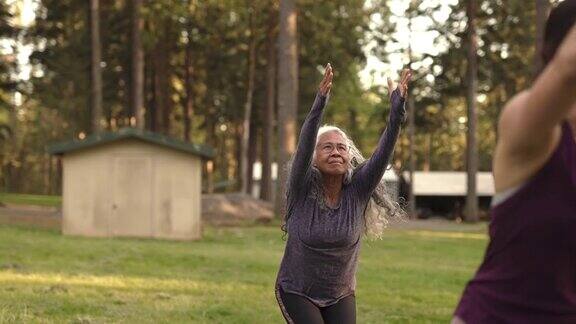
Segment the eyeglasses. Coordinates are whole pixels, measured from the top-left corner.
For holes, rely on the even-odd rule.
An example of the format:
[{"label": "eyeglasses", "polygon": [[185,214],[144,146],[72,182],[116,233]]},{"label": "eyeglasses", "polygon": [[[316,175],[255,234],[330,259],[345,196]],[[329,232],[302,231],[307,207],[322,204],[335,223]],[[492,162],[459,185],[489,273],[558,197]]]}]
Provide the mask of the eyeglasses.
[{"label": "eyeglasses", "polygon": [[348,153],[350,148],[348,145],[341,143],[334,143],[326,142],[328,143],[323,143],[318,145],[319,150],[324,154],[328,154],[332,153],[335,148],[340,154],[344,154]]}]

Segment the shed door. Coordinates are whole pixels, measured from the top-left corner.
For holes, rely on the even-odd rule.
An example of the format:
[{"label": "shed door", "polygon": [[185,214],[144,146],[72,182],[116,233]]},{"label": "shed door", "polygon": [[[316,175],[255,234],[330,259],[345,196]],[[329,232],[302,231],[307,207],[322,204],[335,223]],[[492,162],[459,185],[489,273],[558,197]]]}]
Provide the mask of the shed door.
[{"label": "shed door", "polygon": [[128,156],[126,157],[115,157],[113,164],[112,191],[112,218],[110,224],[110,231],[112,235],[129,236],[143,236],[147,237],[152,235],[152,213],[151,208],[152,194],[152,163],[149,157]]}]

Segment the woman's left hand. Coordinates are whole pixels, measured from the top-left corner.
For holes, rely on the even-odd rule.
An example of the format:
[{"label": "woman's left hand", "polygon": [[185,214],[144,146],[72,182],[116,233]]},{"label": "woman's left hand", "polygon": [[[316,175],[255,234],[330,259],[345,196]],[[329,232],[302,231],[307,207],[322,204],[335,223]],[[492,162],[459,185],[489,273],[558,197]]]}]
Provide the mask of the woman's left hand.
[{"label": "woman's left hand", "polygon": [[[401,75],[400,81],[398,85],[397,84],[397,89],[398,89],[402,98],[406,98],[407,91],[408,89],[408,83],[409,83],[411,79],[412,73],[410,69],[403,69]],[[388,90],[390,98],[392,98],[392,94],[394,90],[394,83],[388,76],[387,80],[388,84]]]},{"label": "woman's left hand", "polygon": [[323,96],[328,96],[330,92],[332,85],[333,71],[330,63],[328,63],[325,68],[325,70],[323,78],[319,86],[319,93]]}]

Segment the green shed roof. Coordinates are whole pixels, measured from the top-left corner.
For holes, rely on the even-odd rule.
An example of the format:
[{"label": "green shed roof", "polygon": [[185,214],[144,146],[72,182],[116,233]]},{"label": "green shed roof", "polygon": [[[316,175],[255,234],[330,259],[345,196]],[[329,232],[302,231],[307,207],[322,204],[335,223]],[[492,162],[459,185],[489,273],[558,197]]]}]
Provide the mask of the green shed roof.
[{"label": "green shed roof", "polygon": [[124,139],[134,138],[150,143],[174,149],[179,151],[196,155],[208,159],[214,158],[214,150],[210,147],[203,145],[185,142],[173,138],[149,131],[140,130],[133,128],[123,128],[116,132],[104,132],[91,135],[82,140],[76,140],[56,143],[48,146],[47,153],[58,155],[82,149],[89,148]]}]

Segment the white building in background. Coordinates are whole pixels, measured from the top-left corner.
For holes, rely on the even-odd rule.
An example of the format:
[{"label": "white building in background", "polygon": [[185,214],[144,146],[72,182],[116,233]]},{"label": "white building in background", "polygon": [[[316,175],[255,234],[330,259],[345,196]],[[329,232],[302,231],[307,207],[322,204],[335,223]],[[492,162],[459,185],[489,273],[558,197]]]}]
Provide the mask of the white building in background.
[{"label": "white building in background", "polygon": [[[383,177],[387,184],[390,190],[389,192],[394,199],[398,199],[399,189],[399,178],[393,170],[389,166],[389,169],[385,173]],[[254,163],[253,170],[253,176],[254,184],[251,191],[251,195],[255,198],[259,198],[261,188],[260,184],[262,177],[262,163],[258,161]],[[273,188],[275,188],[276,180],[277,182],[278,170],[277,163],[274,162],[271,169],[272,175]],[[275,199],[275,189],[271,196]]]},{"label": "white building in background", "polygon": [[[467,173],[455,171],[415,171],[413,177],[414,184],[413,188],[418,217],[441,216],[452,218],[458,217],[463,218],[463,213],[467,192]],[[486,214],[490,206],[491,199],[494,194],[494,180],[491,172],[478,172],[476,180],[478,201],[480,209]],[[405,180],[409,182],[409,173],[404,171],[403,175]]]},{"label": "white building in background", "polygon": [[[416,171],[414,174],[414,184],[413,188],[415,196],[466,196],[467,192],[467,173],[454,171]],[[491,172],[478,172],[476,180],[477,188],[477,195],[481,197],[492,197],[494,194],[494,180]],[[408,182],[409,177],[409,173],[405,171],[404,176]]]}]

